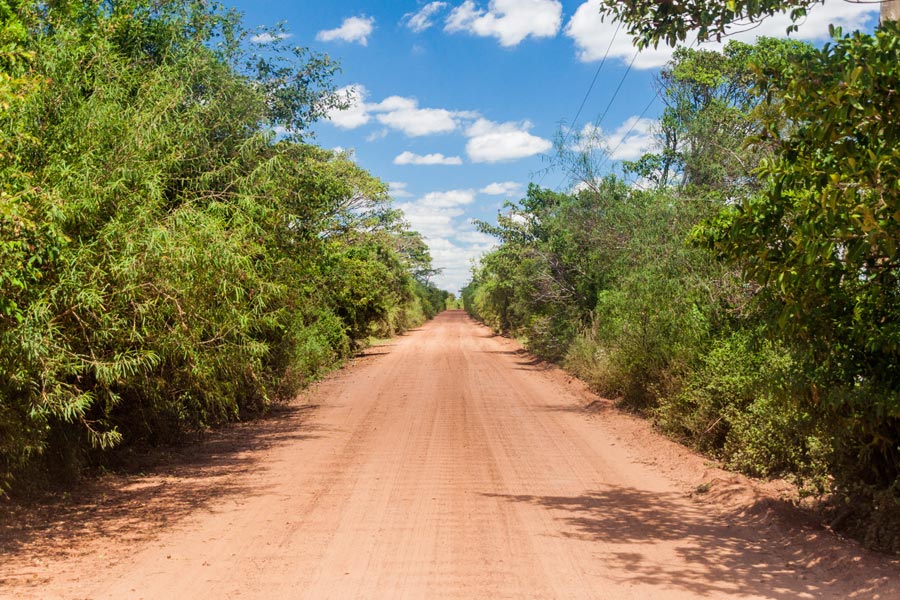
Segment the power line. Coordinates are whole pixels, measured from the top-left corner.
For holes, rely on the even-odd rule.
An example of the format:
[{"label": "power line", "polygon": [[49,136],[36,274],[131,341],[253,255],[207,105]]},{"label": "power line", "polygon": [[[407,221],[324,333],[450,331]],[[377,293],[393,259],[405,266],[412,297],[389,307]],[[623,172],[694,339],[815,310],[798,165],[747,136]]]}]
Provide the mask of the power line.
[{"label": "power line", "polygon": [[[617,97],[641,50],[636,49],[627,67],[603,112],[596,122],[596,127],[600,128],[610,109]],[[555,189],[559,190],[565,182],[565,176],[556,187]]]},{"label": "power line", "polygon": [[618,21],[617,26],[604,55],[591,83],[577,111],[570,128],[566,131],[566,135],[563,139],[563,146],[568,138],[569,133],[575,128],[579,117],[583,109],[603,67],[606,61],[613,44],[621,26],[621,21]]},{"label": "power line", "polygon": [[603,162],[599,165],[598,170],[602,168],[622,145],[631,133],[644,117],[651,107],[658,99],[658,95],[654,95],[626,133],[622,136],[619,142],[607,155]]},{"label": "power line", "polygon": [[603,122],[622,87],[636,60],[641,50],[636,50],[627,68],[620,81],[604,111],[601,115],[597,122],[597,126],[600,127]]},{"label": "power line", "polygon": [[[622,136],[618,144],[607,155],[603,162],[599,165],[598,170],[605,166],[606,164],[625,141],[630,133],[631,133],[644,117],[651,107],[659,98],[659,94],[655,94],[650,100],[638,117],[632,124],[628,131]],[[692,44],[688,45],[688,49],[692,46],[699,46],[699,40],[695,40]],[[634,59],[632,61],[633,64]]]},{"label": "power line", "polygon": [[[571,125],[566,131],[560,146],[564,148],[570,134],[575,128],[579,117],[596,83],[621,27],[621,21],[617,21],[617,26],[601,61],[596,70],[592,80],[571,123]],[[546,176],[547,172],[546,170],[538,182],[539,187]]]}]

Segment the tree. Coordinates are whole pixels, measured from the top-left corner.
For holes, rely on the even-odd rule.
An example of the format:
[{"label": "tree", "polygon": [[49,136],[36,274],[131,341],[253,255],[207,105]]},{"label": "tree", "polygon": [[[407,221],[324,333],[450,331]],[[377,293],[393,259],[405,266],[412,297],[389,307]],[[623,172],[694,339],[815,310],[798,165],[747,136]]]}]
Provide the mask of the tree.
[{"label": "tree", "polygon": [[854,456],[854,468],[864,479],[879,486],[891,486],[900,476],[900,245],[900,130],[890,116],[900,112],[900,26],[888,21],[873,36],[857,32],[837,39],[802,63],[793,64],[784,69],[761,71],[758,85],[770,98],[778,98],[778,111],[769,112],[756,143],[772,147],[773,157],[763,162],[758,173],[768,183],[764,192],[724,211],[719,217],[697,229],[695,238],[744,269],[747,279],[763,285],[762,292],[777,308],[771,330],[802,348],[815,379],[822,388],[818,408],[839,417],[848,449]]},{"label": "tree", "polygon": [[[634,38],[639,47],[656,46],[661,42],[673,46],[685,40],[689,32],[694,31],[700,41],[719,40],[735,28],[739,29],[780,12],[788,11],[793,22],[803,18],[815,4],[823,4],[825,0],[688,0],[676,2],[672,0],[602,0],[602,11],[625,23],[628,31]],[[792,25],[788,31],[795,29],[797,25]]]},{"label": "tree", "polygon": [[752,188],[758,184],[752,173],[768,150],[762,147],[753,152],[744,147],[745,138],[759,130],[759,108],[764,98],[754,86],[757,71],[761,69],[778,70],[795,61],[801,61],[811,53],[812,47],[806,43],[770,38],[760,38],[755,45],[730,40],[722,52],[684,48],[676,49],[672,60],[661,72],[658,78],[659,93],[666,105],[659,122],[657,133],[660,151],[646,155],[637,161],[625,164],[626,169],[665,187],[673,178],[683,187],[691,186],[706,190],[716,190],[732,197],[739,188]]}]

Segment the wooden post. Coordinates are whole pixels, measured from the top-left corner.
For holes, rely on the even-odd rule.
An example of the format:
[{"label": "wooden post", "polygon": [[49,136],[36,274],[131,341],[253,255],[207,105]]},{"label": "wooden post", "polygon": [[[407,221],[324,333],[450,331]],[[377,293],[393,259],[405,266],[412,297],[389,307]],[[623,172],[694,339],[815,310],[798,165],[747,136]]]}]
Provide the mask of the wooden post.
[{"label": "wooden post", "polygon": [[900,0],[883,0],[881,4],[880,22],[900,20]]}]

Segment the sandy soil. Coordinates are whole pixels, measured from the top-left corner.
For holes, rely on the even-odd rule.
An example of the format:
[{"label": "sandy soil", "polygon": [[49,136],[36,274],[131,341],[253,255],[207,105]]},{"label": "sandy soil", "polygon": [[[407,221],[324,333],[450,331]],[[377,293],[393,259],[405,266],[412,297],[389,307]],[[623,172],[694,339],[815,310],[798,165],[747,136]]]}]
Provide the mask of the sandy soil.
[{"label": "sandy soil", "polygon": [[7,506],[0,530],[0,597],[25,599],[424,598],[608,598],[613,599],[738,598],[794,599],[900,598],[900,563],[871,553],[807,522],[777,498],[789,489],[757,484],[725,471],[654,433],[646,423],[619,412],[561,371],[532,360],[515,342],[495,336],[457,311],[449,311],[421,329],[373,349],[265,421],[226,429],[195,449],[175,455],[137,476],[104,476],[67,501],[25,510]]}]

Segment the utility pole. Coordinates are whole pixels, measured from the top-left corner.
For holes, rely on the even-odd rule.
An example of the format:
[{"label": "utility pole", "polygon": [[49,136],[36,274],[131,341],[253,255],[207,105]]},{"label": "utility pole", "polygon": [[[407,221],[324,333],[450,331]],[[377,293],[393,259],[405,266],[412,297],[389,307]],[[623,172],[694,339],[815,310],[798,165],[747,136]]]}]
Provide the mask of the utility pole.
[{"label": "utility pole", "polygon": [[881,4],[880,15],[880,22],[883,23],[886,21],[895,21],[900,20],[900,0],[883,0]]}]

